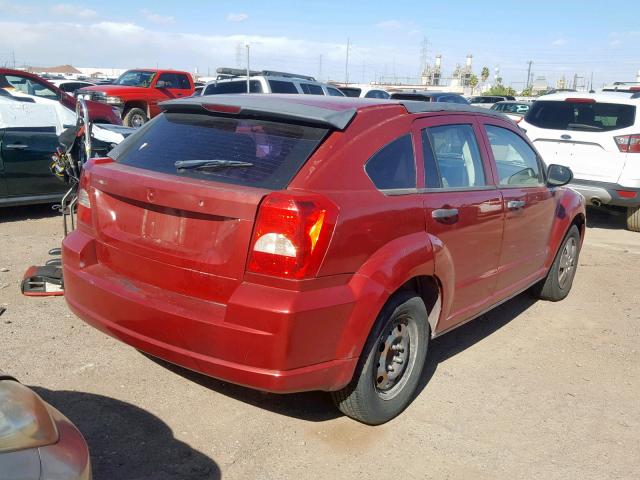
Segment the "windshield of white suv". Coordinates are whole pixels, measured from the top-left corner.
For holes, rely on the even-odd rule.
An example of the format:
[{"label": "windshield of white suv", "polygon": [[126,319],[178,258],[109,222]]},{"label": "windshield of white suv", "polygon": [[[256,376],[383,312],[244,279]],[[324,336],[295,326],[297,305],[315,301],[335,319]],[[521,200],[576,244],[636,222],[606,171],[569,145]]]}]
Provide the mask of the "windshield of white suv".
[{"label": "windshield of white suv", "polygon": [[635,121],[636,107],[632,105],[596,102],[588,103],[589,99],[580,99],[576,101],[538,101],[534,103],[525,118],[527,122],[537,127],[547,129],[583,131],[608,131],[630,127]]},{"label": "windshield of white suv", "polygon": [[150,86],[157,72],[141,71],[132,70],[124,73],[116,80],[113,83],[113,85],[123,85],[128,86],[143,87],[145,88]]}]

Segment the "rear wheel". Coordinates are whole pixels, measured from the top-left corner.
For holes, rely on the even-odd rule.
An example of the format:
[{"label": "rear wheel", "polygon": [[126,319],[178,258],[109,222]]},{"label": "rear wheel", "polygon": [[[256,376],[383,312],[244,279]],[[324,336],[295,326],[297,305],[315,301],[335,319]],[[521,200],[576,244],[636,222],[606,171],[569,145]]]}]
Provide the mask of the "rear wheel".
[{"label": "rear wheel", "polygon": [[132,108],[128,110],[124,117],[123,122],[125,126],[137,128],[141,126],[147,122],[148,118],[145,111],[139,108]]},{"label": "rear wheel", "polygon": [[564,299],[570,292],[578,263],[580,248],[580,232],[574,224],[569,230],[557,253],[553,263],[548,273],[546,278],[534,286],[532,290],[533,294],[540,299],[552,301],[558,301]]},{"label": "rear wheel", "polygon": [[634,207],[627,207],[627,229],[636,232],[640,232],[640,206]]},{"label": "rear wheel", "polygon": [[429,335],[429,327],[426,308],[422,299],[413,292],[400,292],[392,297],[387,303],[380,314],[365,345],[352,382],[345,388],[331,394],[336,405],[345,415],[367,424],[376,425],[389,421],[403,411],[413,399],[426,358]]}]

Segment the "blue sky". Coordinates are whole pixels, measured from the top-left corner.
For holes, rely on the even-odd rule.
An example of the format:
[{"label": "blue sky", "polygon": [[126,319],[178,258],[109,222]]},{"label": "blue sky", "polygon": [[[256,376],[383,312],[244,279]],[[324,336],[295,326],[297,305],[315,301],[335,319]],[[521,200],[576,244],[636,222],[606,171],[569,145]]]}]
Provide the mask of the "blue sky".
[{"label": "blue sky", "polygon": [[352,81],[370,81],[382,77],[417,77],[420,65],[420,50],[423,39],[428,38],[428,59],[432,62],[436,54],[442,54],[444,74],[448,76],[458,63],[463,64],[468,53],[473,54],[476,74],[486,64],[492,71],[498,66],[505,83],[520,88],[526,79],[528,59],[534,61],[532,70],[536,76],[544,75],[551,84],[562,75],[572,79],[574,73],[589,78],[593,71],[595,87],[616,80],[633,80],[640,66],[640,24],[635,1],[615,1],[615,8],[603,8],[602,1],[560,2],[545,1],[525,2],[331,1],[232,1],[220,0],[179,2],[114,0],[105,2],[79,0],[74,2],[19,0],[0,0],[0,64],[11,63],[15,54],[17,64],[48,65],[67,63],[77,66],[123,68],[160,66],[213,72],[217,66],[237,66],[237,47],[250,42],[252,67],[293,71],[336,80],[344,80],[347,38],[351,41],[349,75]]}]

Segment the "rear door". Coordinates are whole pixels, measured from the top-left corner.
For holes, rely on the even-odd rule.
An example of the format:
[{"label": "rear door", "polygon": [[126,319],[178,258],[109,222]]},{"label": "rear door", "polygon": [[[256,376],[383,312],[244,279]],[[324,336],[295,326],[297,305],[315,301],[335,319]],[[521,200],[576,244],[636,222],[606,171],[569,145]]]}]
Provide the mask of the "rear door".
[{"label": "rear door", "polygon": [[501,298],[528,286],[535,279],[544,274],[544,264],[548,256],[549,239],[556,212],[556,192],[549,189],[546,185],[543,163],[521,134],[498,120],[482,119],[486,143],[494,164],[496,181],[500,188],[504,202],[505,219],[496,294]]},{"label": "rear door", "polygon": [[2,138],[0,150],[7,193],[10,196],[51,195],[65,192],[69,187],[58,179],[50,172],[51,155],[55,152],[58,145],[58,138],[55,131],[55,127],[12,128],[6,129]]},{"label": "rear door", "polygon": [[[325,136],[326,129],[251,119],[227,118],[212,115],[168,112],[143,127],[109,153],[116,162],[93,166],[91,170],[93,220],[97,241],[97,261],[111,273],[168,291],[222,303],[226,302],[243,277],[253,224],[260,200],[270,191],[284,189]],[[207,168],[178,168],[175,161],[217,162],[222,160],[243,164],[235,167]]]},{"label": "rear door", "polygon": [[439,325],[439,331],[446,330],[478,313],[488,306],[495,289],[503,227],[503,210],[501,194],[494,183],[486,154],[481,147],[478,126],[473,116],[443,116],[418,120],[415,125],[415,133],[422,141],[422,157],[425,167],[425,193],[423,193],[427,232],[438,239],[442,250],[436,255],[436,273],[451,286],[443,297],[443,311],[446,316]]},{"label": "rear door", "polygon": [[625,163],[626,155],[620,151],[613,137],[630,133],[636,133],[632,128],[636,114],[636,107],[632,105],[597,101],[590,98],[569,98],[563,101],[535,101],[525,118],[525,123],[521,124],[547,164],[561,164],[571,168],[576,179],[613,183],[617,183]]}]

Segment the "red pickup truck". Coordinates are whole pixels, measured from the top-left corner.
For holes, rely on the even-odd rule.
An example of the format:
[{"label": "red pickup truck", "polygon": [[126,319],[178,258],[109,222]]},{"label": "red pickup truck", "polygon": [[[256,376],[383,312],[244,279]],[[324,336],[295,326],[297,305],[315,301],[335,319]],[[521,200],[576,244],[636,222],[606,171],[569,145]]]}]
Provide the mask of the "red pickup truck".
[{"label": "red pickup truck", "polygon": [[139,127],[155,116],[160,113],[159,102],[171,99],[191,96],[195,90],[194,83],[190,73],[182,71],[149,69],[136,69],[127,71],[111,84],[83,88],[78,91],[78,98],[83,98],[108,104],[120,110],[124,125],[132,127]]}]

